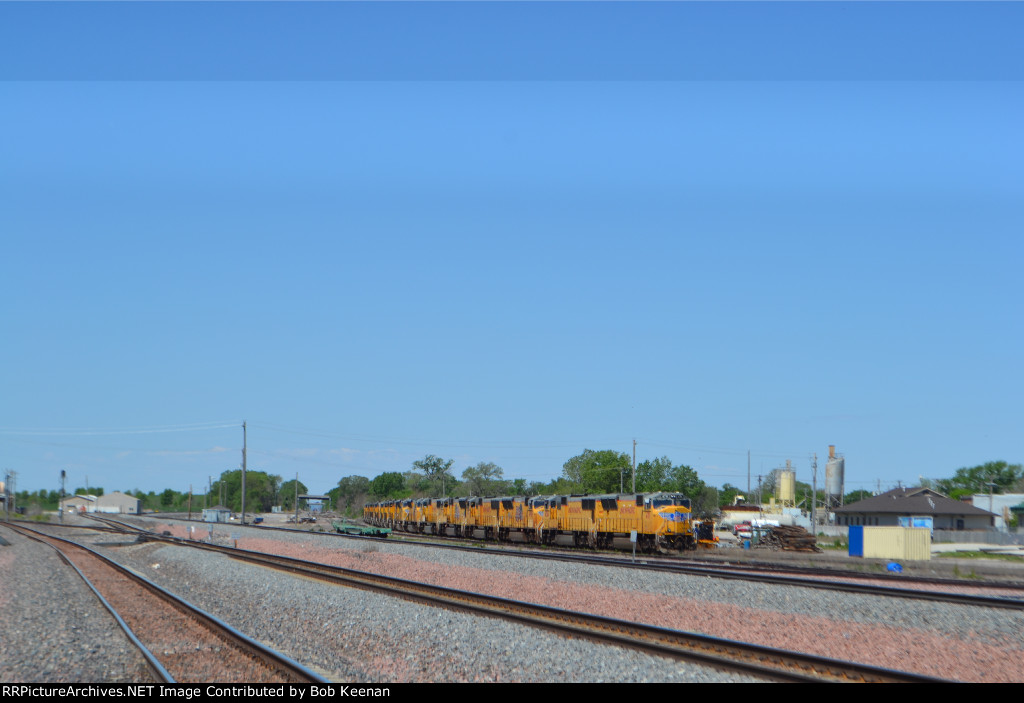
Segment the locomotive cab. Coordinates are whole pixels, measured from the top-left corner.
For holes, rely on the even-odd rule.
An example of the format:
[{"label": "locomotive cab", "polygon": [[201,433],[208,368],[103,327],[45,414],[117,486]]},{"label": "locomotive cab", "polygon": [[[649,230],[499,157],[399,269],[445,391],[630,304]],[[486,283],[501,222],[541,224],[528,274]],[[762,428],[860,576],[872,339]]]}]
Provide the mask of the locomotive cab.
[{"label": "locomotive cab", "polygon": [[696,544],[694,534],[690,499],[682,494],[672,493],[657,493],[644,496],[645,525],[650,528],[644,531],[653,536],[656,548],[678,550],[695,548]]}]

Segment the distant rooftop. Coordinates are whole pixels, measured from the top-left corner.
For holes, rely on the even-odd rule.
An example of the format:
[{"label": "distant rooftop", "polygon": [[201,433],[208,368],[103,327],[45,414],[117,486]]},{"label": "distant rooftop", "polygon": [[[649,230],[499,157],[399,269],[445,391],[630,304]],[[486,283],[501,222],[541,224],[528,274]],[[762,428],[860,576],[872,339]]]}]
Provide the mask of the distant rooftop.
[{"label": "distant rooftop", "polygon": [[920,487],[899,488],[835,509],[836,514],[890,513],[904,515],[910,513],[929,515],[991,516],[991,513],[964,502],[954,500],[932,489]]}]

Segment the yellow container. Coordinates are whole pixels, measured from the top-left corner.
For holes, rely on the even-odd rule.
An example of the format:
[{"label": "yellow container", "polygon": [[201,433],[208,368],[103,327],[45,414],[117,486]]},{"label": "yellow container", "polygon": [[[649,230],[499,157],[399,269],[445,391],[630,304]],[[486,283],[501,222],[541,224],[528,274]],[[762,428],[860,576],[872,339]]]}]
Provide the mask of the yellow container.
[{"label": "yellow container", "polygon": [[864,541],[863,550],[863,558],[873,558],[907,560],[930,560],[931,550],[931,531],[927,528],[887,527],[863,527],[863,534]]}]

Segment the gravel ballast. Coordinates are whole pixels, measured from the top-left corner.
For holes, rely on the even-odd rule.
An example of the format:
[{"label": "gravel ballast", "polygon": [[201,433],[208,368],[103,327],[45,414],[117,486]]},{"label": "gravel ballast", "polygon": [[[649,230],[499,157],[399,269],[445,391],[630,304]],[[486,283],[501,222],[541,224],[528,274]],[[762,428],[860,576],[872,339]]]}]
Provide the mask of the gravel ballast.
[{"label": "gravel ballast", "polygon": [[[280,532],[232,526],[229,531],[239,535],[239,548],[270,551],[393,576],[626,619],[635,619],[651,624],[788,649],[795,649],[829,657],[963,681],[1024,681],[1024,616],[1022,612],[825,591],[814,589],[554,562],[385,542],[368,543],[326,535]],[[163,527],[184,537],[183,525]]]},{"label": "gravel ballast", "polygon": [[60,559],[53,549],[0,526],[0,533],[11,545],[0,547],[0,633],[0,681],[7,683],[138,682],[151,680],[142,656],[119,627],[114,619],[76,573]]},{"label": "gravel ballast", "polygon": [[259,640],[335,680],[362,682],[538,682],[663,681],[689,682],[750,680],[686,663],[581,640],[570,640],[536,628],[427,606],[364,591],[317,582],[231,560],[215,554],[164,545],[144,545],[118,550],[118,559]]},{"label": "gravel ballast", "polygon": [[[509,557],[491,553],[343,539],[330,534],[290,533],[231,525],[214,527],[214,540],[223,543],[236,533],[239,548],[268,551],[388,575],[723,637],[963,681],[1024,681],[1024,617],[1018,612],[737,581]],[[314,582],[183,547],[147,544],[100,549],[242,630],[336,680],[358,682],[443,681],[719,681],[740,678],[693,665],[558,636],[542,630],[429,607],[361,591]],[[181,536],[208,537],[208,527],[149,521],[145,524]],[[108,535],[88,538],[97,543],[115,541]]]}]

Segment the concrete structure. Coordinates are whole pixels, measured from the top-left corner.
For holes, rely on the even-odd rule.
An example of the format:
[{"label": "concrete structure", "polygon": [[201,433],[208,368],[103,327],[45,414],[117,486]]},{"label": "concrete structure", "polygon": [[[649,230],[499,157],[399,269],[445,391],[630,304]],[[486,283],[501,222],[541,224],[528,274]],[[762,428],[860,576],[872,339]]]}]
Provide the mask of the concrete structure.
[{"label": "concrete structure", "polygon": [[89,512],[124,514],[134,514],[136,515],[141,513],[141,500],[119,491],[115,491],[96,498],[93,507]]},{"label": "concrete structure", "polygon": [[324,504],[330,504],[330,496],[324,495],[300,494],[298,498],[301,507],[302,501],[306,501],[306,509],[311,512],[322,512]]},{"label": "concrete structure", "polygon": [[831,507],[840,506],[844,494],[845,472],[845,460],[842,455],[836,455],[834,445],[829,445],[829,458],[826,465],[825,480],[826,503]]},{"label": "concrete structure", "polygon": [[834,510],[837,526],[898,526],[900,518],[931,517],[935,529],[962,530],[984,530],[992,528],[995,515],[965,503],[951,499],[931,489],[917,487],[913,488],[899,488],[838,508]]},{"label": "concrete structure", "polygon": [[971,497],[971,504],[976,507],[996,514],[995,527],[1000,530],[1008,530],[1007,519],[1013,516],[1012,508],[1024,503],[1024,494],[976,494]]},{"label": "concrete structure", "polygon": [[219,505],[203,509],[202,513],[204,522],[216,522],[225,523],[229,522],[231,511],[229,508]]}]

